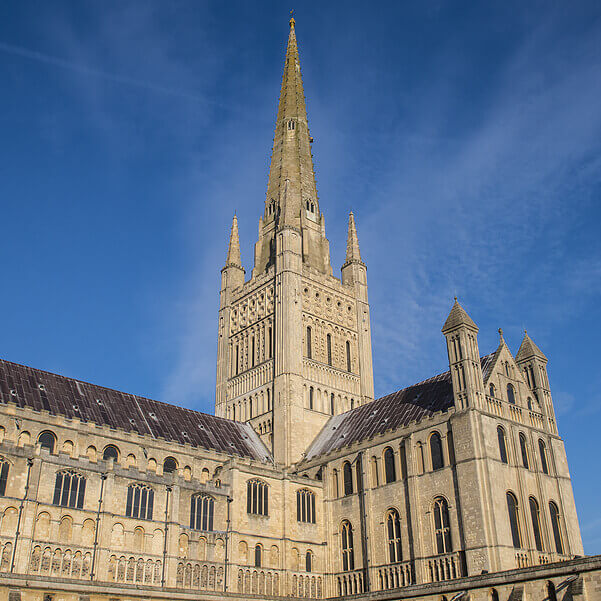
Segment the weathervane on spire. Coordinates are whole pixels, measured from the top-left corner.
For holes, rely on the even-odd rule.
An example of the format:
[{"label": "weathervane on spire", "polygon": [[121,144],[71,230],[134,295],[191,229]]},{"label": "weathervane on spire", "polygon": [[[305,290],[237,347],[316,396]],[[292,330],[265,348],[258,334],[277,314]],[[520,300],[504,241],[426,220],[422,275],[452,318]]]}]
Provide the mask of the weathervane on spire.
[{"label": "weathervane on spire", "polygon": [[293,17],[294,12],[294,9],[293,8],[290,12],[291,17],[289,23],[291,28],[294,28],[295,22],[294,15]]}]

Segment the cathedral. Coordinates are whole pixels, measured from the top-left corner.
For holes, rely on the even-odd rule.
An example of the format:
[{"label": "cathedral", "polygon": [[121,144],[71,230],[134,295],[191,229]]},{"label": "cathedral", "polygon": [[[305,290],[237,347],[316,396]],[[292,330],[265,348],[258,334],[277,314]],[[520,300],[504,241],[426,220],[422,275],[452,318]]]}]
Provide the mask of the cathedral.
[{"label": "cathedral", "polygon": [[0,601],[100,601],[305,598],[404,599],[430,601],[593,601],[601,599],[601,556],[585,558],[563,441],[559,436],[547,374],[547,358],[526,333],[515,356],[500,335],[498,347],[482,356],[478,342],[478,327],[456,298],[442,327],[441,342],[448,352],[449,370],[375,400],[367,271],[360,249],[355,216],[349,215],[345,262],[336,276],[331,264],[324,214],[317,193],[295,25],[291,18],[265,200],[249,278],[242,264],[237,219],[233,220],[221,283],[217,331],[217,366],[214,416],[6,361],[0,361]]}]

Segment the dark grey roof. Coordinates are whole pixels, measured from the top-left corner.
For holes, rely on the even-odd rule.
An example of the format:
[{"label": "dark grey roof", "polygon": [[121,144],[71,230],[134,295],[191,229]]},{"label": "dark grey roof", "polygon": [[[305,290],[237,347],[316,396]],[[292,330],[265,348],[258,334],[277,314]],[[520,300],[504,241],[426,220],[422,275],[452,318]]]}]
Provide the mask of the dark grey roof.
[{"label": "dark grey roof", "polygon": [[250,425],[221,418],[127,393],[122,392],[6,361],[0,359],[0,403],[11,403],[37,411],[47,411],[53,415],[74,418],[104,426],[184,444],[264,461],[271,461],[271,456]]},{"label": "dark grey roof", "polygon": [[[417,384],[390,394],[365,405],[331,418],[309,448],[307,455],[307,460],[367,439],[379,434],[406,426],[410,423],[430,416],[437,412],[445,411],[454,405],[454,400],[450,372],[448,371]],[[494,357],[493,353],[480,358],[483,374],[489,370]]]}]

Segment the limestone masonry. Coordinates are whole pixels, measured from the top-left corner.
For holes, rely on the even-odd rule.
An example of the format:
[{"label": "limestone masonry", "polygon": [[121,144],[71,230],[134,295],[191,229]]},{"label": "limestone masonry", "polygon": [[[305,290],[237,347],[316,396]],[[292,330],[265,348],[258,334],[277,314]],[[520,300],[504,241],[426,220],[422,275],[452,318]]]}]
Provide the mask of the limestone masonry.
[{"label": "limestone masonry", "polygon": [[601,600],[601,558],[584,556],[564,445],[558,432],[547,374],[547,358],[526,333],[515,357],[500,336],[499,348],[482,357],[478,345],[478,328],[456,299],[442,330],[449,357],[449,371],[375,400],[366,266],[360,254],[355,217],[349,216],[346,258],[339,278],[333,275],[323,213],[317,194],[294,22],[291,18],[266,196],[250,279],[246,280],[241,260],[237,220],[234,216],[220,291],[215,417],[0,360],[0,601],[121,601],[138,599],[309,598],[422,599],[426,601]]}]

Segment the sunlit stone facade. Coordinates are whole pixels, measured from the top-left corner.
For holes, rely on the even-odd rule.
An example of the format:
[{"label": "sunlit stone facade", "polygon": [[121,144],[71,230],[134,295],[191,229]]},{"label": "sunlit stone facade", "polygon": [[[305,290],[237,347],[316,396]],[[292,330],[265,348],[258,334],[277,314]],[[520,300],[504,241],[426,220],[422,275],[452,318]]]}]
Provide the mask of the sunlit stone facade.
[{"label": "sunlit stone facade", "polygon": [[593,601],[601,586],[600,558],[577,559],[583,551],[564,445],[558,433],[547,374],[547,359],[527,334],[514,357],[502,338],[495,352],[480,356],[477,327],[456,300],[442,329],[449,359],[449,371],[374,401],[367,268],[361,257],[354,215],[349,216],[346,258],[339,278],[333,275],[323,212],[317,195],[295,29],[291,20],[266,198],[250,279],[244,277],[236,217],[232,226],[220,293],[215,417],[3,361],[0,366],[0,599],[59,601],[154,599],[210,599],[218,596],[323,598],[361,594],[367,598],[440,600],[445,599],[552,599],[554,594]]}]

